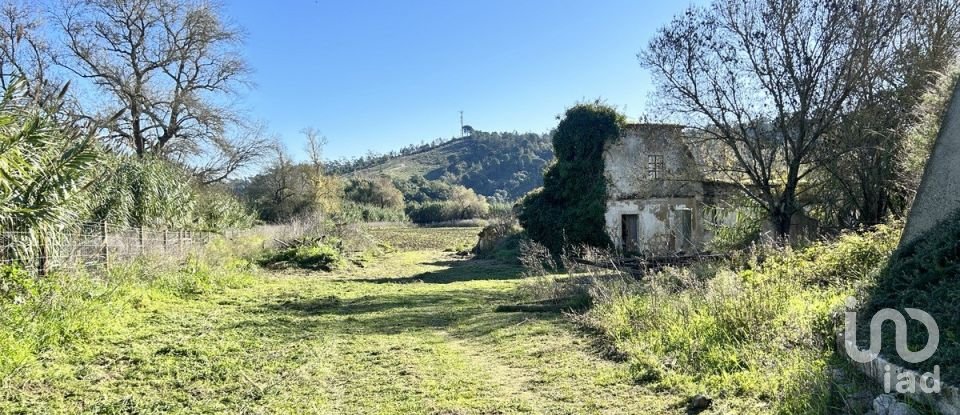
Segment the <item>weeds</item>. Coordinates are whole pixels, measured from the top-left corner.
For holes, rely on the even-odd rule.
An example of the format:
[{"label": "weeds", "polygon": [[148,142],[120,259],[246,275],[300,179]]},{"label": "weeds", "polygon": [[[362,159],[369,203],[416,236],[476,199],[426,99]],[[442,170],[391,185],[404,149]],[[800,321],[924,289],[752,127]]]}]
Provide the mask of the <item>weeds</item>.
[{"label": "weeds", "polygon": [[268,251],[258,260],[259,265],[275,269],[282,269],[291,267],[314,270],[331,271],[339,267],[343,262],[341,250],[328,242],[318,241],[301,241],[294,244],[294,245]]},{"label": "weeds", "polygon": [[832,317],[842,306],[844,298],[871,282],[895,246],[899,236],[899,226],[881,226],[861,234],[846,234],[831,242],[821,242],[801,250],[766,248],[757,250],[741,267],[730,264],[701,264],[684,268],[666,268],[638,283],[626,278],[595,278],[590,292],[594,307],[579,320],[598,331],[629,358],[632,378],[637,382],[688,394],[709,393],[734,406],[731,410],[789,413],[824,413],[836,410],[836,403],[831,400],[831,381],[826,373],[833,356],[832,339],[836,328]]},{"label": "weeds", "polygon": [[202,255],[192,256],[182,263],[169,267],[162,261],[143,260],[118,264],[101,273],[54,273],[42,278],[35,278],[16,266],[0,266],[0,379],[7,377],[35,361],[43,353],[52,349],[69,347],[97,333],[109,332],[123,325],[132,310],[149,306],[152,301],[169,297],[187,297],[251,285],[255,279],[255,269],[247,259],[219,251],[227,242],[215,239]]}]

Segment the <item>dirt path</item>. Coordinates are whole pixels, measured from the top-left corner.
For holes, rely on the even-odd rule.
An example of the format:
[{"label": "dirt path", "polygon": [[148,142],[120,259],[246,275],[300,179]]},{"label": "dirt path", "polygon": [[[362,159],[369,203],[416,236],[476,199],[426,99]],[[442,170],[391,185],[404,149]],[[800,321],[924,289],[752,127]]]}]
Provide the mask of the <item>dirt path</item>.
[{"label": "dirt path", "polygon": [[558,314],[494,313],[495,305],[515,302],[514,291],[520,282],[518,270],[489,262],[461,261],[448,254],[433,250],[389,254],[373,267],[339,274],[272,275],[254,286],[189,300],[165,300],[150,304],[125,331],[98,339],[67,356],[51,356],[50,376],[22,384],[17,407],[35,408],[37,412],[146,413],[424,413],[428,414],[511,413],[678,413],[679,398],[630,384],[628,377],[629,365],[600,359],[585,338]]}]

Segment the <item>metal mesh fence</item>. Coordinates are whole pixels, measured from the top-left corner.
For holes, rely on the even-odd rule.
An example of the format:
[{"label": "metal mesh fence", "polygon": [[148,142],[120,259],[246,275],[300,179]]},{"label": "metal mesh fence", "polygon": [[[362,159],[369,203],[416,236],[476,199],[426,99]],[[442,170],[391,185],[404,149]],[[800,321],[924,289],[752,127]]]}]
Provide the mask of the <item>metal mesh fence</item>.
[{"label": "metal mesh fence", "polygon": [[54,270],[68,270],[100,268],[146,256],[179,259],[185,258],[189,253],[197,253],[216,233],[181,230],[162,230],[134,228],[103,223],[86,223],[74,229],[42,235],[29,232],[0,232],[0,264],[18,264],[28,270],[42,275]]}]

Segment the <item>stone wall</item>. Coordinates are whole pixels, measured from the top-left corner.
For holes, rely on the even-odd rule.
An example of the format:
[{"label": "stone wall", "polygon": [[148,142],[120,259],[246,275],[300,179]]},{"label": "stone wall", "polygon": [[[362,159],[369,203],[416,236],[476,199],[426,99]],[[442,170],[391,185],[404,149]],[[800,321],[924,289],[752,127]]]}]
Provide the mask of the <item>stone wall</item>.
[{"label": "stone wall", "polygon": [[922,181],[908,218],[901,242],[901,245],[911,242],[946,219],[960,208],[960,83],[958,83],[945,112],[939,133],[930,158],[927,163]]},{"label": "stone wall", "polygon": [[[854,367],[881,387],[887,382],[894,386],[899,379],[910,378],[914,385],[921,385],[921,374],[911,370],[906,369],[879,356],[875,359],[866,363],[855,362],[845,354],[845,337],[843,332],[838,332],[835,338],[838,354]],[[927,394],[920,391],[905,394],[908,399],[933,408],[940,414],[949,415],[960,415],[960,389],[952,385],[941,383],[941,389],[939,393]]]}]

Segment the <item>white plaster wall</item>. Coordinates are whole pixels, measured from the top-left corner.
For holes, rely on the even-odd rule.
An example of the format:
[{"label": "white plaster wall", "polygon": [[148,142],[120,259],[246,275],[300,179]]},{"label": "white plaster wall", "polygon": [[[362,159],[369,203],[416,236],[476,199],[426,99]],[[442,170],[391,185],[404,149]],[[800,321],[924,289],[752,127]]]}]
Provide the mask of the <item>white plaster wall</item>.
[{"label": "white plaster wall", "polygon": [[617,248],[623,249],[622,233],[622,215],[638,214],[638,220],[639,250],[657,255],[674,254],[679,234],[679,216],[677,212],[680,209],[692,209],[692,235],[694,248],[699,248],[701,238],[700,219],[696,200],[692,198],[660,198],[653,199],[608,201],[605,217],[607,231]]},{"label": "white plaster wall", "polygon": [[[685,197],[703,194],[702,178],[690,152],[683,142],[681,136],[682,130],[680,126],[655,124],[627,125],[621,138],[607,145],[604,152],[605,176],[608,182],[608,191],[612,199],[639,199],[651,197]],[[648,177],[648,158],[651,154],[663,156],[665,170],[661,179],[652,179]]]}]

